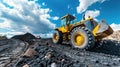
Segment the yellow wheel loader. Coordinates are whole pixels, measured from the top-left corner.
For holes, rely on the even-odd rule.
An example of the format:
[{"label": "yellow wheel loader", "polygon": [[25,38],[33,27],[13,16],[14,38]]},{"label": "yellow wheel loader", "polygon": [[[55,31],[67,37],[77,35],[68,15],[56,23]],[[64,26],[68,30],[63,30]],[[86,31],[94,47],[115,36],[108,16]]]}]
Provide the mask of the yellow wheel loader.
[{"label": "yellow wheel loader", "polygon": [[113,33],[113,31],[111,27],[103,20],[99,23],[97,23],[94,19],[89,16],[89,17],[85,19],[85,18],[82,20],[78,22],[74,22],[75,18],[74,16],[68,14],[64,16],[61,18],[61,25],[60,27],[55,29],[55,31],[53,35],[53,42],[57,44],[60,44],[64,42],[65,41],[69,42],[70,40],[71,45],[77,48],[84,49],[90,49],[95,46],[95,42],[98,42],[103,38],[107,36],[108,36]]}]

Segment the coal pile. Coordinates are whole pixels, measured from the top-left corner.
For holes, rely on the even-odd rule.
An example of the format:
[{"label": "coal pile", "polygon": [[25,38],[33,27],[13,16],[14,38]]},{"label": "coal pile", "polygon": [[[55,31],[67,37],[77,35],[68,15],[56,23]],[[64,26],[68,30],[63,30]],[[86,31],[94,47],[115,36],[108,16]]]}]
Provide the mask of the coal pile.
[{"label": "coal pile", "polygon": [[27,57],[22,56],[24,57],[20,57],[23,59],[21,61],[17,62],[18,63],[14,66],[16,67],[20,67],[26,64],[27,64],[31,67],[66,67],[71,66],[72,67],[72,66],[74,62],[75,61],[71,61],[72,59],[63,54],[62,54],[59,52],[58,52],[51,48],[48,47],[50,46],[44,46],[42,45],[40,46],[35,49],[39,54],[29,58]]},{"label": "coal pile", "polygon": [[36,39],[36,37],[30,33],[25,33],[27,34],[20,35],[16,35],[11,38],[12,39],[18,39],[22,41],[28,42],[29,44],[33,44],[34,41],[32,40]]},{"label": "coal pile", "polygon": [[95,52],[108,54],[118,56],[120,56],[120,41],[112,40],[108,39],[106,40],[107,39],[103,40],[100,42],[99,43],[101,44],[94,44],[96,45],[100,45],[92,50],[89,50]]},{"label": "coal pile", "polygon": [[30,57],[22,56],[19,58],[13,66],[16,67],[28,66],[31,67],[118,67],[120,66],[119,62],[120,64],[120,50],[119,52],[120,46],[116,46],[115,44],[116,44],[120,45],[120,43],[116,41],[107,40],[106,42],[106,39],[104,45],[101,46],[97,48],[95,48],[91,51],[80,50],[75,48],[73,48],[68,44],[53,44],[51,39],[41,39],[41,41],[37,43],[32,47],[31,48],[38,52],[38,54]]},{"label": "coal pile", "polygon": [[[98,43],[96,43],[94,44],[98,47],[95,47],[91,50],[81,50],[77,48],[73,48],[69,43],[67,44],[54,44],[50,38],[49,39],[45,38],[46,39],[41,39],[38,41],[34,41],[36,42],[32,45],[34,46],[30,46],[27,51],[23,54],[18,59],[14,64],[13,62],[13,67],[120,67],[120,41],[115,39],[116,38],[118,37],[119,40],[119,38],[118,35],[110,35],[115,37],[108,37],[104,39]],[[32,51],[29,51],[30,50]]]}]

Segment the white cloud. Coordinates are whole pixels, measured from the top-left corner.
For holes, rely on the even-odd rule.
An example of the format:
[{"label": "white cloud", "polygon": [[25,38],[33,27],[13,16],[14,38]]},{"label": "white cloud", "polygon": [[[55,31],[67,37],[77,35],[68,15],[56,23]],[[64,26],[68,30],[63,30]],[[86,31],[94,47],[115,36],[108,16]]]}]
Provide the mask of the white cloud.
[{"label": "white cloud", "polygon": [[79,6],[77,6],[77,13],[81,13],[87,10],[88,7],[97,2],[103,3],[103,2],[107,0],[79,0],[80,4],[79,2]]},{"label": "white cloud", "polygon": [[[3,3],[0,3],[0,18],[3,18],[4,20],[4,22],[0,23],[0,28],[4,28],[5,29],[9,28],[11,31],[9,31],[9,32],[13,31],[14,29],[14,33],[14,34],[18,34],[19,33],[15,33],[16,32],[20,31],[21,32],[28,32],[36,34],[42,33],[46,34],[50,32],[55,28],[55,24],[51,23],[49,19],[53,17],[50,16],[49,12],[51,11],[53,11],[48,8],[41,8],[41,6],[42,5],[36,4],[34,0],[33,1],[23,0],[4,0],[3,2],[13,7],[12,9],[5,6],[4,5]],[[60,19],[57,17],[52,18],[54,19],[55,20]]]},{"label": "white cloud", "polygon": [[120,24],[111,23],[113,24],[110,25],[114,31],[120,30]]},{"label": "white cloud", "polygon": [[14,32],[8,32],[5,34],[10,35],[15,35],[18,34],[16,35],[24,34],[24,32],[16,31]]},{"label": "white cloud", "polygon": [[48,33],[46,34],[36,34],[36,36],[40,36],[39,35],[43,38],[52,38],[53,37],[53,33]]},{"label": "white cloud", "polygon": [[95,18],[100,15],[100,11],[98,10],[89,10],[85,12],[85,18],[88,18],[89,15],[91,18]]},{"label": "white cloud", "polygon": [[10,38],[15,35],[20,35],[26,33],[24,32],[17,31],[13,32],[14,31],[10,32],[0,32],[0,35],[5,35],[9,38]]},{"label": "white cloud", "polygon": [[60,18],[56,16],[51,18],[54,20],[58,20]]},{"label": "white cloud", "polygon": [[9,21],[5,19],[4,22],[5,23],[0,23],[0,28],[7,28],[5,29],[10,28],[11,28],[11,24],[12,23],[8,22]]}]

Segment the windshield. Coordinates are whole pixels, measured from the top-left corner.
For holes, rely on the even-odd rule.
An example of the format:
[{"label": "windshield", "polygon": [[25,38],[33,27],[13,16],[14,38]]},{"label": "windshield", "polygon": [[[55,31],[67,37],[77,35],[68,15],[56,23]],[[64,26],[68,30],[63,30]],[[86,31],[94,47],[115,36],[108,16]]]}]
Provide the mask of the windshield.
[{"label": "windshield", "polygon": [[66,19],[62,19],[61,22],[61,26],[65,26],[66,25],[65,21],[66,23]]},{"label": "windshield", "polygon": [[61,20],[61,26],[65,26],[70,24],[74,24],[74,20],[72,19],[67,20],[65,19],[67,18]]}]

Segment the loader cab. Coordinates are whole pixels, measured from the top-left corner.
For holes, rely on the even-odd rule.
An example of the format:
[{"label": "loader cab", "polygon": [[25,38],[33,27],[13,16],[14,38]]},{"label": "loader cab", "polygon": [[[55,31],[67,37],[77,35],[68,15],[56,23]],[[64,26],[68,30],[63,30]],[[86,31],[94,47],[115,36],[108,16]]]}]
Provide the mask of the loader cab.
[{"label": "loader cab", "polygon": [[63,26],[66,25],[64,26],[71,24],[75,23],[74,22],[75,17],[71,15],[68,14],[64,16],[61,18],[61,26]]},{"label": "loader cab", "polygon": [[63,32],[68,32],[70,28],[74,23],[75,17],[71,15],[68,14],[64,16],[61,18],[61,24],[60,28],[62,31]]}]

